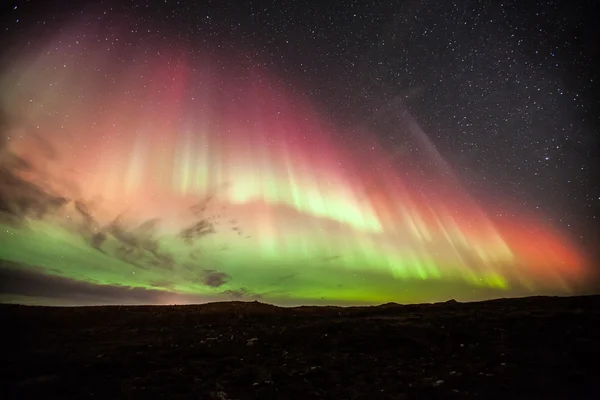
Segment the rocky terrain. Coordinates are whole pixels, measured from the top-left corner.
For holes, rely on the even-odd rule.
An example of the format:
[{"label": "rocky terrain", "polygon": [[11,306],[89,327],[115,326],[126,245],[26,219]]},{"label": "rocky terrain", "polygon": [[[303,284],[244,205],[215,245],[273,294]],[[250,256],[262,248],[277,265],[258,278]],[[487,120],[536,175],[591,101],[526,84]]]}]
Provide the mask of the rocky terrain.
[{"label": "rocky terrain", "polygon": [[233,302],[183,306],[122,306],[61,308],[0,305],[0,323],[6,338],[1,342],[2,359],[0,385],[0,397],[4,399],[227,399],[468,399],[585,399],[600,398],[600,296],[564,298],[541,297],[497,300],[477,303],[448,303],[417,305],[388,304],[375,307],[311,307],[281,308],[260,303]]}]

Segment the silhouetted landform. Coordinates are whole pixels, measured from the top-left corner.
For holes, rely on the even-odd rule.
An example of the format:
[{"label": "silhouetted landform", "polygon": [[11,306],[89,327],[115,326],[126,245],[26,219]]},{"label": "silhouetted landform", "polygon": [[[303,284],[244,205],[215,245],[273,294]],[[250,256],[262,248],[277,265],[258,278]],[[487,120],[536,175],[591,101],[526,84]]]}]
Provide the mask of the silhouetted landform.
[{"label": "silhouetted landform", "polygon": [[374,307],[307,307],[283,308],[256,302],[230,302],[180,306],[119,306],[62,308],[0,305],[1,327],[8,337],[2,341],[1,398],[69,399],[73,398],[122,399],[401,399],[585,399],[600,398],[600,296],[580,297],[537,297],[469,303],[450,302],[419,305],[400,305],[392,303]]}]

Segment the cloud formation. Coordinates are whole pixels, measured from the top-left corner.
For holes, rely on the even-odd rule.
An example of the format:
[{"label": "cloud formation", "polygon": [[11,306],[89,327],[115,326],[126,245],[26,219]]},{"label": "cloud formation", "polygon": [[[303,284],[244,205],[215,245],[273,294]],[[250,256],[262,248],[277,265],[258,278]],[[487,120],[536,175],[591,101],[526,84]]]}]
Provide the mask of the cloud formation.
[{"label": "cloud formation", "polygon": [[231,278],[228,274],[214,270],[207,269],[202,271],[202,280],[205,285],[213,287],[219,287],[225,284]]},{"label": "cloud formation", "polygon": [[0,296],[16,296],[49,299],[74,304],[154,304],[161,303],[167,293],[159,290],[113,285],[105,285],[79,281],[63,277],[48,275],[42,272],[40,268],[31,267],[5,261],[0,261]]}]

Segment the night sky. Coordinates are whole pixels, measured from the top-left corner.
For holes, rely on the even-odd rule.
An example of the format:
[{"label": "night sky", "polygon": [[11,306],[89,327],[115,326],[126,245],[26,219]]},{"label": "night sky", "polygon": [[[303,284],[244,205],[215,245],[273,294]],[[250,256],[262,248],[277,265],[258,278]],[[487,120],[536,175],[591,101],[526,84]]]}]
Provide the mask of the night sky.
[{"label": "night sky", "polygon": [[431,1],[366,2],[361,1],[193,2],[189,1],[49,2],[33,0],[8,2],[2,6],[0,68],[2,127],[0,201],[0,301],[40,304],[174,303],[232,299],[254,299],[281,304],[347,304],[436,301],[454,298],[466,300],[532,294],[572,294],[593,292],[598,268],[600,193],[597,170],[600,153],[599,2]]}]

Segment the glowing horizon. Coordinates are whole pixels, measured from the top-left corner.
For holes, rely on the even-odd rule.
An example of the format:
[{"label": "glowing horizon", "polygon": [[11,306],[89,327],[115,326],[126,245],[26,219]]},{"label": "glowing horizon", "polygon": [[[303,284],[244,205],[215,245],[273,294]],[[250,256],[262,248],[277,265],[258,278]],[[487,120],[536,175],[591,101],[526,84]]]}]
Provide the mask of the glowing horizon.
[{"label": "glowing horizon", "polygon": [[[1,190],[7,204],[0,233],[0,260],[41,268],[43,273],[82,282],[163,291],[168,299],[191,295],[209,298],[259,298],[271,302],[411,302],[432,297],[431,293],[417,293],[424,282],[437,282],[509,293],[514,290],[569,292],[572,286],[584,282],[587,270],[583,257],[564,237],[543,224],[518,213],[516,218],[491,218],[459,185],[449,169],[424,175],[420,170],[400,170],[391,164],[390,150],[368,142],[357,151],[338,139],[351,133],[339,132],[304,100],[284,89],[266,70],[233,65],[231,72],[208,58],[201,63],[188,59],[184,52],[152,47],[155,54],[118,54],[80,35],[64,34],[52,41],[44,50],[22,54],[0,78],[0,101],[10,120],[1,159],[8,174]],[[409,135],[417,135],[421,158],[433,164],[444,163],[424,141],[426,136],[408,114]]]}]

